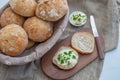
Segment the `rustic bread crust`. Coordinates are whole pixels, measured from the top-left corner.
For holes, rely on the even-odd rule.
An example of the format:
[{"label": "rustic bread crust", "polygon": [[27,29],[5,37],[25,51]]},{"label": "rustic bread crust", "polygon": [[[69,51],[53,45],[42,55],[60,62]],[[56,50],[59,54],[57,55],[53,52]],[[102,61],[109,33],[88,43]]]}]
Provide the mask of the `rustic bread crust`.
[{"label": "rustic bread crust", "polygon": [[23,52],[25,50],[28,43],[28,38],[27,34],[24,29],[20,26],[15,24],[11,24],[6,26],[0,30],[0,48],[3,53],[10,56],[16,56]]},{"label": "rustic bread crust", "polygon": [[9,24],[17,24],[21,26],[22,26],[25,20],[24,17],[21,16],[13,12],[11,8],[9,7],[5,9],[0,18],[1,27],[3,27]]},{"label": "rustic bread crust", "polygon": [[46,40],[52,36],[53,31],[53,27],[52,23],[45,21],[43,21],[43,20],[36,17],[30,17],[32,18],[28,18],[25,22],[23,26],[23,27],[27,33],[29,37],[29,39],[30,39],[36,42],[42,42]]},{"label": "rustic bread crust", "polygon": [[35,15],[36,5],[37,7],[37,2],[34,0],[10,0],[9,2],[10,6],[14,12],[22,16],[26,17],[30,17]]},{"label": "rustic bread crust", "polygon": [[63,17],[67,12],[68,8],[67,0],[39,0],[39,4],[37,5],[36,12],[36,16],[44,20],[51,21],[56,21]]}]

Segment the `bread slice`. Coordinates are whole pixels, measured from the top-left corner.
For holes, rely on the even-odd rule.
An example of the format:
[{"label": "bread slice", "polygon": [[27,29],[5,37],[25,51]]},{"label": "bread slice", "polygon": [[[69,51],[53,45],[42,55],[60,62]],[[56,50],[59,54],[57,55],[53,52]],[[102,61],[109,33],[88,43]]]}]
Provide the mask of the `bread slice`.
[{"label": "bread slice", "polygon": [[[79,56],[77,52],[73,49],[69,47],[60,47],[58,51],[56,53],[53,58],[53,64],[54,64],[60,68],[60,69],[67,70],[72,69],[74,66],[75,68],[75,66],[78,62]],[[69,55],[69,53],[70,53],[70,54]]]},{"label": "bread slice", "polygon": [[74,33],[74,35],[72,37],[71,42],[71,46],[80,53],[84,54],[88,54],[93,52],[95,43],[94,37],[91,33],[87,32],[78,32]]}]

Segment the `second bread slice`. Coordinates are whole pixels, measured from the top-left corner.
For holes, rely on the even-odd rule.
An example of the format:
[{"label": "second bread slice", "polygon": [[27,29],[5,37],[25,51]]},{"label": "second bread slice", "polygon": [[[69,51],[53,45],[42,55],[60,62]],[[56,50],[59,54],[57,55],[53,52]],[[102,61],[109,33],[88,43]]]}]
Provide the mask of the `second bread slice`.
[{"label": "second bread slice", "polygon": [[87,32],[76,32],[72,37],[71,42],[71,46],[80,53],[84,54],[88,54],[93,52],[95,43],[94,37],[91,33]]}]

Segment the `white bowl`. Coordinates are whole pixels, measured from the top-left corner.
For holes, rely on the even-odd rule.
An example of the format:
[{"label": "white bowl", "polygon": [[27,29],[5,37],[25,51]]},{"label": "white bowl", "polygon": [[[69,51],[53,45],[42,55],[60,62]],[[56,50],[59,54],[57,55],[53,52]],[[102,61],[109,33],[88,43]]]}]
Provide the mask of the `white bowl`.
[{"label": "white bowl", "polygon": [[69,17],[69,22],[74,26],[79,27],[85,25],[87,21],[87,15],[83,12],[79,11],[75,11],[71,13]]}]

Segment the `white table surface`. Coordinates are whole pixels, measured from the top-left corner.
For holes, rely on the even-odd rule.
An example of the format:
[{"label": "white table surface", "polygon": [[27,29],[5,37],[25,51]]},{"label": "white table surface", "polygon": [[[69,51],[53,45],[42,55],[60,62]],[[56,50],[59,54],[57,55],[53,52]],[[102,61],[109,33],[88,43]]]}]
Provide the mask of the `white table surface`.
[{"label": "white table surface", "polygon": [[[108,52],[105,56],[105,58],[102,72],[99,80],[120,80],[120,28],[119,29],[119,41],[117,49],[113,50],[114,51]],[[120,27],[120,23],[119,26]]]},{"label": "white table surface", "polygon": [[[102,72],[100,76],[99,80],[120,80],[120,51],[119,53],[120,49],[120,38],[119,41],[118,48],[112,51],[107,53],[105,56],[105,58]],[[10,0],[0,0],[0,8],[8,1]],[[120,36],[120,32],[119,33],[119,38]],[[120,31],[120,27],[119,30]]]}]

